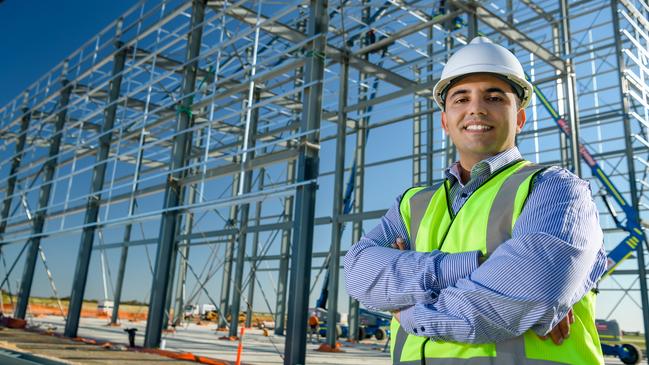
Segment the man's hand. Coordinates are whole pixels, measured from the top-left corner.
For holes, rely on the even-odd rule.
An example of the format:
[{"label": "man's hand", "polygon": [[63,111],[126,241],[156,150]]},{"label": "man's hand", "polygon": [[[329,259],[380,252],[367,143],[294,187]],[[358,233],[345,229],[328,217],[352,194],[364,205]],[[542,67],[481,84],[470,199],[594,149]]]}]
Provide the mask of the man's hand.
[{"label": "man's hand", "polygon": [[401,237],[397,237],[395,241],[392,245],[393,248],[401,250],[405,250],[406,247],[404,239]]},{"label": "man's hand", "polygon": [[564,340],[568,338],[570,334],[570,326],[574,321],[574,316],[573,311],[574,310],[570,309],[567,315],[552,329],[548,335],[542,336],[538,335],[541,339],[546,340],[549,335],[554,343],[558,345],[562,344]]}]

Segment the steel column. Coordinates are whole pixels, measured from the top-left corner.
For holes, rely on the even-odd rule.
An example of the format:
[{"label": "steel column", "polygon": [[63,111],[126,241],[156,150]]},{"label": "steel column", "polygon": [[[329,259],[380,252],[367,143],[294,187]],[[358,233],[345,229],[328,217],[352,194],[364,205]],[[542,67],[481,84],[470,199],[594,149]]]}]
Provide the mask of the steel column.
[{"label": "steel column", "polygon": [[[366,114],[368,110],[366,107],[363,111],[363,115],[359,120],[356,126],[356,144],[354,156],[354,196],[352,212],[357,214],[362,212],[363,208],[363,195],[364,179],[365,157],[365,147],[368,131],[366,128],[369,118]],[[359,302],[350,296],[349,302],[348,325],[348,340],[352,341],[359,340],[358,336],[359,332]],[[365,102],[368,98],[367,81],[367,74],[359,72],[359,84],[358,94],[359,103]],[[352,245],[360,240],[362,233],[362,221],[356,221],[352,223]],[[371,9],[371,3],[367,0],[363,0],[363,21],[366,25],[370,23]],[[365,46],[369,43],[367,37],[362,37],[362,45]],[[369,54],[362,55],[366,61],[369,59]]]},{"label": "steel column", "polygon": [[[128,223],[125,227],[123,238],[123,244],[121,251],[114,298],[114,303],[110,324],[117,324],[119,313],[119,308],[121,300],[123,285],[125,274],[125,269],[128,256],[129,247],[128,245],[131,239],[132,224]],[[129,202],[129,208],[128,215],[132,216],[135,211],[136,200],[135,195],[138,189],[144,151],[145,138],[146,132],[143,130],[140,136],[139,151],[136,159],[136,163],[134,181]]]},{"label": "steel column", "polygon": [[[194,213],[191,211],[187,211],[186,219],[182,235],[186,237],[183,241],[183,245],[178,249],[180,262],[178,270],[178,275],[176,287],[176,295],[174,307],[174,317],[173,321],[174,325],[180,324],[183,319],[184,308],[185,304],[185,294],[186,276],[187,272],[190,246],[190,241],[189,236],[191,235],[194,222]],[[188,185],[187,188],[188,200],[191,204],[195,204],[197,201],[196,186]],[[200,137],[197,139],[200,141]]]},{"label": "steel column", "polygon": [[[291,245],[291,229],[285,229],[282,233],[279,262],[278,283],[275,313],[275,328],[274,333],[277,335],[284,335],[286,311],[287,287],[288,277],[289,257]],[[293,216],[293,196],[287,196],[284,200],[283,212],[284,222],[290,222]],[[288,162],[287,171],[287,184],[292,184],[295,180],[295,172],[296,162],[293,160]]]},{"label": "steel column", "polygon": [[[249,218],[250,203],[243,203],[240,208],[240,226],[237,242],[237,254],[235,270],[235,283],[232,302],[230,309],[231,317],[230,321],[229,336],[237,336],[241,298],[243,291],[243,274],[244,270],[247,241],[247,230]],[[260,92],[256,87],[253,92],[253,96],[252,100],[248,99],[249,102],[247,108],[252,109],[249,121],[248,132],[244,146],[249,149],[254,148],[259,114],[259,108],[255,107],[260,98]],[[250,193],[252,186],[252,170],[248,170],[244,171],[243,165],[254,158],[254,151],[244,151],[241,162],[242,166],[242,171],[240,175],[241,183],[240,181],[239,195],[244,195]]]},{"label": "steel column", "polygon": [[[252,324],[253,306],[257,266],[257,258],[259,239],[259,231],[255,231],[253,234],[251,258],[251,265],[248,283],[248,296],[247,306],[245,326],[246,327],[250,328]],[[262,201],[258,201],[256,204],[255,213],[255,225],[258,226],[261,224],[261,219]],[[262,192],[265,178],[265,168],[261,168],[259,172],[258,183],[258,190]],[[264,153],[265,149],[261,151]]]},{"label": "steel column", "polygon": [[579,154],[579,116],[576,89],[576,77],[571,56],[572,52],[569,16],[569,6],[566,0],[560,0],[561,22],[562,48],[565,61],[564,85],[566,92],[566,97],[568,109],[568,116],[571,130],[570,139],[570,150],[571,166],[572,170],[577,176],[581,176],[581,158]]},{"label": "steel column", "polygon": [[[22,108],[23,116],[21,119],[21,125],[16,144],[16,152],[12,160],[12,164],[9,172],[9,176],[0,214],[0,240],[5,232],[10,211],[13,194],[14,194],[17,177],[17,173],[21,163],[28,130],[31,119],[31,113],[28,108]],[[1,285],[0,287],[0,313],[4,312],[4,304],[2,296]],[[7,279],[8,291],[11,299],[11,287]],[[2,256],[2,246],[0,246],[0,256]]]},{"label": "steel column", "polygon": [[[624,134],[625,138],[627,167],[628,171],[631,202],[635,211],[639,213],[639,202],[634,161],[632,141],[632,131],[630,125],[629,111],[630,107],[627,95],[628,86],[626,78],[624,74],[625,70],[625,65],[620,37],[620,25],[618,15],[617,1],[611,0],[611,9],[618,68],[618,78],[620,81],[620,96],[624,112],[623,117]],[[649,353],[649,301],[644,247],[647,243],[645,235],[643,233],[644,241],[637,244],[636,248],[637,252],[638,270],[643,318],[643,329],[645,341],[645,350]]]},{"label": "steel column", "polygon": [[119,42],[115,45],[119,52],[115,54],[112,73],[113,77],[109,86],[109,96],[104,116],[104,124],[101,131],[102,135],[99,140],[99,149],[96,157],[97,165],[93,168],[92,187],[92,192],[87,201],[84,221],[85,225],[81,235],[79,250],[73,282],[64,334],[69,337],[76,337],[79,324],[79,319],[81,312],[94,240],[96,225],[100,207],[101,196],[100,192],[103,188],[107,164],[106,160],[109,154],[117,109],[117,102],[120,92],[126,55],[125,49],[120,49],[123,45]]},{"label": "steel column", "polygon": [[67,108],[72,90],[73,86],[64,79],[58,107],[59,111],[52,138],[48,154],[48,158],[44,164],[43,169],[43,182],[39,194],[39,199],[38,208],[33,219],[32,237],[27,242],[28,247],[16,309],[14,316],[17,318],[25,318],[33,281],[34,272],[41,239],[40,235],[43,231],[52,185],[52,181],[57,164],[59,151],[63,134],[63,127],[67,118]]},{"label": "steel column", "polygon": [[306,64],[304,78],[304,83],[310,86],[303,91],[303,111],[300,132],[304,133],[300,139],[297,169],[297,181],[295,209],[293,234],[295,244],[292,245],[291,280],[291,288],[293,295],[289,297],[287,335],[285,343],[284,365],[296,365],[305,363],[306,341],[306,329],[311,271],[316,190],[319,167],[319,132],[322,110],[323,80],[324,76],[326,35],[328,30],[327,0],[311,0],[309,8],[308,37],[313,39],[306,47]]},{"label": "steel column", "polygon": [[[413,112],[415,116],[413,119],[413,151],[412,170],[413,176],[412,180],[413,186],[419,185],[421,181],[422,150],[422,133],[423,115],[420,114],[423,108],[423,101],[419,99],[417,95],[413,95],[414,99]],[[421,82],[421,72],[418,66],[413,66],[413,70],[416,77],[417,82]]]},{"label": "steel column", "polygon": [[[278,281],[277,294],[275,312],[275,327],[274,334],[283,336],[286,325],[286,311],[288,276],[291,242],[291,229],[285,229],[282,232],[279,260]],[[286,223],[291,222],[293,215],[293,207],[294,197],[290,195],[284,198],[283,210],[282,215]],[[288,185],[295,183],[295,174],[296,160],[290,160],[287,165],[286,181]],[[300,86],[304,76],[304,67],[300,67],[295,70],[295,78],[294,87],[297,88]],[[298,21],[297,28],[301,33],[306,33],[306,19],[302,10],[299,16],[304,20]],[[296,121],[301,117],[299,110],[293,110],[293,120]],[[300,92],[295,95],[296,100],[301,100],[304,95]],[[289,142],[286,148],[295,148],[294,144]]]},{"label": "steel column", "polygon": [[329,270],[329,300],[327,320],[327,344],[332,348],[336,348],[337,332],[337,322],[340,267],[340,247],[343,230],[343,223],[340,219],[344,212],[344,205],[343,201],[344,189],[344,181],[347,115],[344,110],[347,105],[349,64],[347,58],[343,58],[343,62],[340,66],[338,110],[337,130],[336,139],[336,158],[334,184],[334,197],[332,217],[332,239],[330,253]]},{"label": "steel column", "polygon": [[[427,126],[426,137],[426,179],[427,185],[432,185],[434,178],[434,165],[433,160],[434,156],[433,152],[434,148],[434,120],[433,116],[434,106],[434,102],[430,98],[426,98],[426,105],[428,113],[426,115]],[[434,37],[433,32],[433,25],[428,30],[428,40],[429,44],[427,48],[428,59],[427,62],[427,77],[426,79],[428,83],[432,83],[433,79],[433,55],[434,51],[433,42]]]},{"label": "steel column", "polygon": [[[226,328],[228,324],[226,319],[226,315],[229,311],[230,295],[230,289],[232,277],[232,266],[234,258],[234,248],[237,237],[236,234],[232,234],[228,239],[225,251],[222,278],[219,313],[219,323],[218,328]],[[229,217],[226,223],[226,227],[234,228],[237,218],[239,205],[232,205],[230,209]],[[234,174],[232,181],[232,197],[236,196],[239,183],[239,174]],[[233,164],[237,160],[236,155],[233,159]]]},{"label": "steel column", "polygon": [[187,146],[191,144],[191,131],[186,130],[191,127],[192,119],[190,113],[193,98],[191,96],[195,90],[198,65],[197,57],[200,51],[206,0],[193,0],[187,48],[185,60],[187,63],[183,71],[183,76],[181,110],[178,114],[177,119],[176,132],[181,133],[174,137],[168,178],[166,183],[162,217],[160,225],[160,232],[150,298],[144,346],[149,348],[158,347],[161,339],[162,324],[169,281],[171,261],[174,250],[176,223],[179,213],[176,209],[166,210],[177,207],[180,203],[181,191],[178,182],[184,175],[184,173],[175,171],[186,165]]},{"label": "steel column", "polygon": [[3,198],[2,209],[0,217],[0,238],[4,235],[6,228],[10,210],[12,199],[15,189],[17,178],[17,173],[22,160],[24,147],[26,142],[27,132],[31,119],[31,113],[27,108],[23,108],[23,112],[24,114],[21,120],[21,124],[20,131],[17,137],[16,148],[16,152],[12,160],[12,164],[10,169],[4,200]]}]

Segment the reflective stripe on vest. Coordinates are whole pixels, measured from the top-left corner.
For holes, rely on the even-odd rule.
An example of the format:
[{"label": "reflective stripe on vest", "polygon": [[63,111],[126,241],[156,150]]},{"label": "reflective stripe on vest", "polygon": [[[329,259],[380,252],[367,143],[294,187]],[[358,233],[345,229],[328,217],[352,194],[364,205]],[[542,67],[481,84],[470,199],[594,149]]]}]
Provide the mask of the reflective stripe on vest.
[{"label": "reflective stripe on vest", "polygon": [[[399,325],[396,335],[393,353],[393,364],[410,365],[453,365],[457,364],[476,365],[518,365],[522,364],[533,365],[556,365],[562,363],[546,360],[530,359],[526,358],[524,336],[519,336],[503,342],[496,343],[496,357],[474,357],[465,359],[457,358],[429,358],[407,361],[399,361],[409,334]],[[520,168],[506,179],[498,191],[490,209],[487,230],[487,252],[492,252],[503,242],[511,238],[515,201],[518,189],[525,180],[546,168],[539,165],[529,164]],[[424,189],[415,193],[410,200],[410,229],[412,250],[416,249],[416,233],[431,200],[437,190],[438,186]],[[424,352],[422,347],[422,358]],[[426,346],[427,342],[422,345]]]},{"label": "reflective stripe on vest", "polygon": [[411,250],[416,251],[416,235],[428,205],[433,196],[442,183],[440,183],[435,186],[428,187],[415,193],[410,202],[411,206],[410,233]]}]

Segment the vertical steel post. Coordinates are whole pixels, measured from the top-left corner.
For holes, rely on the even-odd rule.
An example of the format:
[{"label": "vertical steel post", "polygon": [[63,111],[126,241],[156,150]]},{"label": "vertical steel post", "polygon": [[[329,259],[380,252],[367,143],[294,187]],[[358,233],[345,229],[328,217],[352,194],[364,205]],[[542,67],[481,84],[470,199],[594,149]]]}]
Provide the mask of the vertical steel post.
[{"label": "vertical steel post", "polygon": [[117,110],[117,101],[120,92],[126,56],[126,49],[119,49],[124,45],[118,41],[115,46],[118,50],[114,57],[112,73],[113,77],[109,86],[109,96],[104,114],[104,120],[99,141],[99,149],[96,156],[96,164],[93,169],[92,186],[92,192],[87,201],[84,222],[84,226],[81,236],[79,250],[73,282],[64,334],[69,337],[76,337],[84,296],[96,228],[96,224],[99,213],[101,197],[100,192],[103,188],[108,157],[110,149]]},{"label": "vertical steel post", "polygon": [[[426,100],[426,105],[428,113],[426,114],[427,118],[426,145],[426,177],[427,185],[432,185],[434,177],[433,151],[434,149],[434,120],[433,116],[434,106],[434,102],[429,96]],[[434,35],[432,25],[428,30],[428,40],[429,44],[427,48],[428,57],[427,68],[427,82],[433,82],[433,56],[434,50],[433,43]]]},{"label": "vertical steel post", "polygon": [[[352,211],[354,213],[360,214],[363,210],[364,167],[365,159],[365,148],[367,136],[367,131],[366,127],[368,122],[367,108],[365,108],[362,116],[357,123],[356,127],[356,143],[354,155],[355,174],[354,189],[354,197]],[[348,325],[348,339],[351,341],[359,340],[359,302],[350,296],[349,302]],[[359,74],[359,81],[358,98],[360,102],[366,101],[368,96],[367,83],[366,81],[367,75],[361,72]],[[352,224],[352,245],[359,241],[362,235],[363,221],[354,221]],[[362,20],[365,24],[369,24],[371,12],[371,3],[367,0],[363,0]],[[370,43],[368,37],[361,37],[362,46],[366,46]],[[366,54],[363,56],[367,60],[370,55]]]},{"label": "vertical steel post", "polygon": [[[176,265],[178,260],[178,241],[174,239],[169,267],[168,282],[163,315],[162,326],[162,330],[167,330],[169,325],[173,318],[170,318],[172,303],[173,305],[173,293],[176,269]],[[182,216],[178,214],[177,218],[175,232],[180,232],[182,228]],[[184,196],[187,191],[187,186],[182,186],[179,201],[184,202]],[[191,151],[188,149],[186,153],[188,157]],[[187,146],[191,148],[191,145]]]},{"label": "vertical steel post", "polygon": [[[243,293],[243,275],[245,263],[245,258],[247,242],[247,230],[249,218],[250,203],[243,203],[240,208],[240,225],[237,243],[237,254],[235,270],[235,283],[232,302],[230,309],[231,317],[230,321],[229,336],[237,336],[238,332],[238,328],[241,297]],[[259,89],[255,87],[253,94],[253,98],[246,108],[253,108],[249,122],[247,140],[244,145],[248,148],[254,148],[259,114],[259,108],[255,106],[259,100],[260,94]],[[249,157],[241,159],[241,179],[239,195],[247,194],[251,191],[252,185],[252,170],[244,170],[244,164],[253,159],[254,159],[254,151],[244,152]]]},{"label": "vertical steel post", "polygon": [[[566,102],[563,84],[563,79],[559,78],[561,70],[554,70],[557,77],[556,81],[557,103],[559,110],[558,110],[561,115],[565,115]],[[564,167],[569,168],[568,144],[567,140],[568,138],[565,134],[558,131],[561,166]],[[558,24],[552,24],[553,46],[553,51],[557,54],[561,54],[561,32]]]},{"label": "vertical steel post", "polygon": [[200,50],[206,2],[205,0],[193,0],[188,40],[183,75],[181,110],[179,111],[175,130],[178,134],[174,137],[168,178],[166,183],[162,217],[160,225],[160,232],[150,298],[144,346],[151,348],[160,346],[162,323],[164,317],[165,303],[169,281],[170,269],[174,246],[178,216],[179,212],[173,208],[177,207],[180,203],[181,192],[179,182],[185,173],[176,171],[186,164],[187,145],[191,145],[192,132],[186,130],[191,127],[192,120],[190,112],[192,105],[198,67],[198,57]]},{"label": "vertical steel post", "polygon": [[[186,237],[183,241],[183,244],[177,248],[179,255],[180,262],[178,270],[178,276],[176,286],[176,292],[174,308],[174,316],[173,321],[174,325],[180,324],[183,318],[186,278],[190,246],[191,240],[187,237],[191,234],[194,222],[194,213],[191,211],[187,211],[186,219],[182,234]],[[189,185],[184,187],[186,193],[188,197],[188,202],[193,205],[197,202],[196,185],[191,186]],[[195,145],[200,148],[200,142],[202,138],[202,130],[198,130],[198,137]]]},{"label": "vertical steel post", "polygon": [[[227,327],[226,313],[229,313],[230,291],[232,276],[232,266],[234,259],[234,248],[237,238],[236,234],[232,234],[228,239],[225,250],[220,299],[219,318],[219,323],[218,327],[222,329]],[[237,219],[239,206],[235,204],[230,207],[229,217],[226,226],[232,228],[235,226]],[[234,174],[232,181],[232,197],[236,196],[239,183],[239,174]],[[237,162],[236,155],[233,158],[233,163]]]},{"label": "vertical steel post", "polygon": [[[259,231],[255,231],[253,234],[251,255],[252,259],[250,263],[250,271],[248,283],[248,297],[245,326],[250,328],[252,324],[253,310],[254,296],[257,265],[257,259],[259,239]],[[255,212],[255,225],[258,226],[261,224],[261,218],[262,202],[261,200],[256,203]],[[258,190],[262,192],[266,173],[264,168],[260,168],[259,172],[258,185]],[[264,153],[265,149],[261,152]]]},{"label": "vertical steel post", "polygon": [[566,0],[560,0],[561,22],[561,38],[563,45],[562,49],[565,60],[564,86],[566,91],[567,104],[568,108],[568,116],[571,130],[570,139],[570,158],[572,170],[577,176],[581,176],[581,162],[579,152],[579,116],[576,89],[576,77],[571,56],[572,52],[570,28],[569,15],[569,6]]},{"label": "vertical steel post", "polygon": [[[275,328],[274,333],[277,335],[284,335],[286,310],[287,288],[288,277],[289,257],[291,245],[291,229],[285,229],[282,233],[282,237],[280,251],[280,257],[278,277],[278,283],[275,313]],[[287,222],[291,221],[293,214],[293,196],[287,196],[284,200],[283,213],[284,221]],[[295,180],[295,170],[296,164],[295,160],[290,160],[287,165],[287,184],[293,184]]]},{"label": "vertical steel post", "polygon": [[[413,112],[415,116],[413,119],[413,150],[412,171],[413,175],[412,182],[413,186],[421,184],[422,147],[422,129],[423,119],[421,113],[423,106],[423,102],[419,100],[418,96],[414,95],[414,99]],[[417,82],[421,82],[421,70],[418,66],[414,66],[414,74]]]},{"label": "vertical steel post", "polygon": [[[117,324],[122,293],[125,274],[125,269],[128,256],[129,247],[128,245],[131,238],[132,224],[128,223],[125,227],[123,238],[123,245],[121,251],[114,298],[114,304],[111,316],[111,324]],[[130,194],[128,216],[130,216],[134,213],[136,200],[135,195],[138,189],[140,175],[144,151],[145,137],[146,132],[143,130],[140,136],[140,148],[136,160],[134,183]]]},{"label": "vertical steel post", "polygon": [[[620,96],[624,113],[623,118],[627,166],[628,170],[631,203],[635,211],[639,213],[639,202],[633,152],[631,122],[629,116],[630,107],[628,97],[627,99],[628,86],[625,74],[625,65],[620,37],[621,36],[617,5],[618,1],[612,0],[610,1],[618,68],[618,78],[620,81]],[[643,329],[645,341],[645,350],[649,352],[649,301],[644,246],[647,244],[645,235],[643,233],[644,241],[636,246],[641,299],[643,318]]]},{"label": "vertical steel post", "polygon": [[340,66],[339,85],[338,115],[336,141],[336,158],[334,182],[334,197],[332,217],[332,240],[330,254],[329,269],[329,300],[327,320],[327,344],[332,348],[336,348],[338,303],[340,268],[340,247],[343,229],[342,216],[344,212],[344,205],[343,201],[344,189],[344,177],[347,115],[344,110],[347,105],[349,64],[347,57],[344,57]]},{"label": "vertical steel post", "polygon": [[38,207],[33,218],[32,238],[29,239],[27,243],[28,247],[25,262],[15,315],[16,318],[25,318],[26,313],[32,286],[34,273],[41,240],[40,235],[43,231],[52,185],[52,181],[57,164],[59,151],[63,134],[63,129],[67,116],[67,108],[72,90],[73,85],[64,79],[58,106],[59,110],[48,154],[48,158],[44,164],[43,171],[43,182],[40,189]]},{"label": "vertical steel post", "polygon": [[28,108],[22,108],[23,114],[21,121],[20,131],[17,137],[16,148],[16,152],[12,160],[12,162],[7,183],[6,190],[2,205],[2,209],[0,215],[0,238],[4,235],[7,224],[7,220],[9,216],[12,199],[15,189],[17,178],[17,174],[22,160],[24,147],[26,142],[27,132],[31,119],[31,113]]},{"label": "vertical steel post", "polygon": [[307,46],[304,83],[310,86],[303,91],[303,108],[300,132],[304,134],[300,137],[297,170],[297,182],[295,208],[293,235],[295,244],[292,245],[292,256],[290,280],[293,295],[289,297],[287,335],[285,343],[284,365],[296,365],[305,363],[306,341],[306,330],[312,257],[316,190],[319,167],[319,131],[321,119],[326,38],[328,27],[327,0],[310,0],[308,28],[308,37],[313,39]]},{"label": "vertical steel post", "polygon": [[[31,119],[31,113],[27,107],[22,108],[23,115],[21,121],[20,130],[17,137],[16,148],[16,152],[12,160],[9,176],[0,214],[0,239],[2,238],[6,230],[7,222],[9,216],[12,199],[15,189],[17,179],[17,175],[23,156],[24,147],[26,142],[27,132]],[[4,312],[4,307],[2,295],[2,289],[0,286],[0,313]],[[13,295],[11,293],[10,285],[8,285],[9,291],[9,295]],[[0,257],[2,254],[2,246],[0,246]]]},{"label": "vertical steel post", "polygon": [[[286,324],[286,313],[287,293],[291,238],[291,229],[284,229],[282,232],[278,276],[278,282],[275,312],[275,327],[274,334],[280,336],[284,335]],[[285,222],[290,222],[293,217],[293,209],[294,197],[290,195],[284,198],[283,210],[282,215]],[[295,174],[296,160],[290,160],[287,164],[286,184],[292,184],[295,182]],[[295,78],[294,87],[299,88],[302,83],[304,75],[304,70],[302,66],[295,70]],[[300,16],[303,20],[299,21],[296,28],[302,33],[306,33],[306,18],[301,9]],[[294,110],[292,114],[294,120],[298,120],[301,112]],[[303,98],[302,92],[298,92],[295,97],[298,101]],[[287,148],[295,148],[294,144],[288,141]]]}]

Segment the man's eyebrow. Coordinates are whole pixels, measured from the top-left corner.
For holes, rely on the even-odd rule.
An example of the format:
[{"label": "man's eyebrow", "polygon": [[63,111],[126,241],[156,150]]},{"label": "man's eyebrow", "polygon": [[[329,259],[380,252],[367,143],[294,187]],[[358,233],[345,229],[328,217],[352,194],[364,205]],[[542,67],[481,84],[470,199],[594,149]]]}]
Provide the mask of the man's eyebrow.
[{"label": "man's eyebrow", "polygon": [[492,93],[495,92],[505,94],[507,93],[502,89],[498,87],[491,87],[486,90],[486,92]]},{"label": "man's eyebrow", "polygon": [[467,94],[468,92],[468,90],[466,89],[458,89],[454,91],[448,96],[450,98],[455,96],[459,94]]}]

